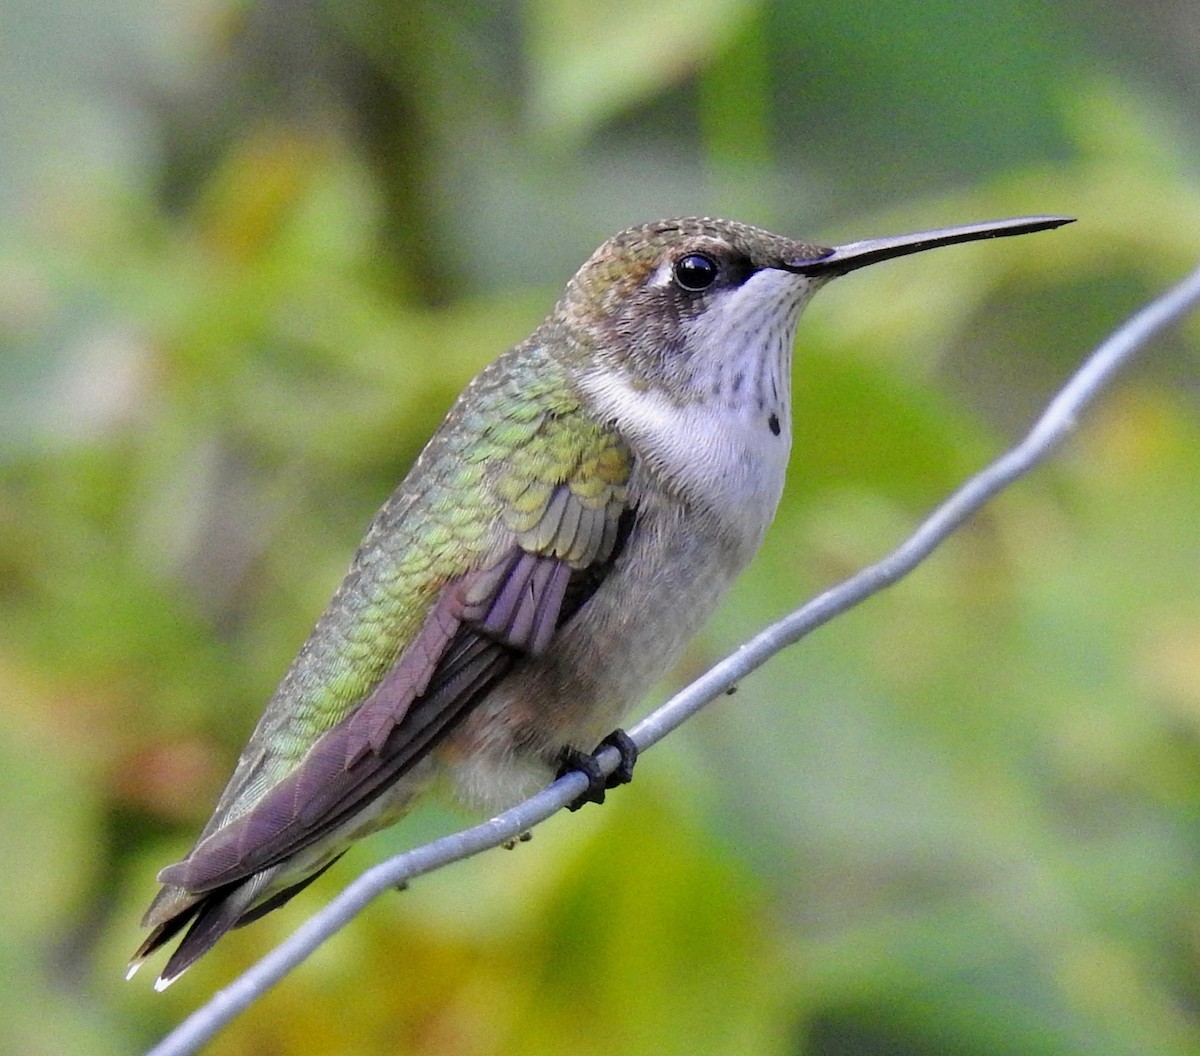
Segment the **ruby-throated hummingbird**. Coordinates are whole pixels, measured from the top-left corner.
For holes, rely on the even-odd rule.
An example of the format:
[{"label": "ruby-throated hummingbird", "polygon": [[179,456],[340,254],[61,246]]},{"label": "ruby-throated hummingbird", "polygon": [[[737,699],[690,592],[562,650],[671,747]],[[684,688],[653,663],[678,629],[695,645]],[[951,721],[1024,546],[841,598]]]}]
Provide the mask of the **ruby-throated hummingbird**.
[{"label": "ruby-throated hummingbird", "polygon": [[373,520],[344,580],[275,691],[209,821],[186,858],[158,873],[163,886],[142,921],[151,931],[129,968],[188,928],[155,985],[165,987],[228,931],[278,907],[334,862],[354,839],[396,821],[435,778],[447,778],[459,799],[476,808],[501,809],[527,796],[565,766],[589,770],[589,799],[602,799],[604,787],[629,778],[635,750],[620,730],[606,739],[622,748],[622,766],[605,782],[588,754],[674,660],[758,549],[780,499],[790,447],[791,358],[796,319],[812,295],[830,279],[875,262],[949,244],[1056,228],[1070,219],[1048,215],[983,223],[825,248],[724,219],[663,220],[628,229],[605,242],[571,279],[553,311],[531,336],[491,363],[463,391],[407,476]]}]

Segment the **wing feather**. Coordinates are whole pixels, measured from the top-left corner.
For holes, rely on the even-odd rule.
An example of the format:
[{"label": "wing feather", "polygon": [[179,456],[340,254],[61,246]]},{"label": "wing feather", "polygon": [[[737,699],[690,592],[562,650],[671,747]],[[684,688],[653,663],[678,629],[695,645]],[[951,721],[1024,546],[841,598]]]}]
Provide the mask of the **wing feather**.
[{"label": "wing feather", "polygon": [[[559,557],[533,554],[515,545],[497,564],[450,582],[443,588],[418,635],[358,709],[319,738],[299,765],[264,794],[253,807],[202,839],[186,859],[161,871],[159,881],[197,893],[212,891],[288,860],[347,822],[422,758],[520,656],[541,654],[564,617],[564,602],[573,583],[593,593],[615,553],[578,570]],[[570,520],[569,537],[574,540],[580,518]],[[566,615],[572,615],[583,601],[576,601]],[[557,507],[561,519],[570,503]]]},{"label": "wing feather", "polygon": [[[163,886],[142,922],[152,929],[133,965],[191,925],[159,981],[171,981],[229,929],[281,904],[342,853],[346,833],[372,823],[368,807],[432,750],[515,663],[548,650],[554,634],[596,591],[624,548],[635,516],[629,489],[632,459],[620,439],[562,407],[535,418],[500,418],[504,444],[526,445],[523,459],[495,460],[483,469],[461,449],[458,433],[435,436],[409,482],[379,514],[348,576],[265,713],[211,819],[189,856],[158,874]],[[475,549],[452,558],[467,570],[446,576],[418,626],[395,656],[379,669],[384,608],[395,595],[425,581],[439,566],[438,547],[466,538]],[[499,505],[494,513],[482,508],[479,522],[446,491],[455,474],[468,473]],[[293,755],[307,728],[329,722],[298,758]],[[423,495],[423,527],[412,522],[416,494]],[[337,834],[326,848],[318,841]]]}]

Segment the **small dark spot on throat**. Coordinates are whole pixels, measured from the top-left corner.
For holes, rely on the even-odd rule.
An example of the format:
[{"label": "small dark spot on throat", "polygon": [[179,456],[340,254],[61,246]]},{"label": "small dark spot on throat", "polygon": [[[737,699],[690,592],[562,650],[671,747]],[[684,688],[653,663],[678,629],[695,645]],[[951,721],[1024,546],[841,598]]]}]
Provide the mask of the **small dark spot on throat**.
[{"label": "small dark spot on throat", "polygon": [[780,436],[781,426],[778,416],[773,411],[768,417],[768,426],[772,434],[776,436]]}]

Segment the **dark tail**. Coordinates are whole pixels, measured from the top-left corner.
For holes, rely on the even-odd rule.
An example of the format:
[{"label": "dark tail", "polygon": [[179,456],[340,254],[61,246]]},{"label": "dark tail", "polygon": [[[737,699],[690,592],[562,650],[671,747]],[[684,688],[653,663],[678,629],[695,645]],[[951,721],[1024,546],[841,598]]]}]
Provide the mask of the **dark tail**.
[{"label": "dark tail", "polygon": [[338,858],[334,858],[309,876],[255,904],[275,874],[276,869],[269,869],[237,883],[224,886],[204,895],[192,895],[178,888],[165,887],[148,910],[142,924],[153,924],[152,930],[131,959],[127,979],[131,977],[148,957],[168,943],[186,927],[187,932],[167,961],[155,984],[157,991],[165,989],[205,953],[229,930],[252,922],[280,907],[324,873]]},{"label": "dark tail", "polygon": [[186,927],[186,933],[166,963],[155,984],[155,990],[163,990],[213,946],[221,936],[239,923],[261,891],[271,870],[241,882],[221,888],[200,896],[190,896],[179,889],[164,888],[149,910],[144,923],[152,922],[162,911],[170,912],[173,902],[180,907],[169,916],[156,924],[131,959],[126,978],[131,978],[147,957],[168,943]]}]

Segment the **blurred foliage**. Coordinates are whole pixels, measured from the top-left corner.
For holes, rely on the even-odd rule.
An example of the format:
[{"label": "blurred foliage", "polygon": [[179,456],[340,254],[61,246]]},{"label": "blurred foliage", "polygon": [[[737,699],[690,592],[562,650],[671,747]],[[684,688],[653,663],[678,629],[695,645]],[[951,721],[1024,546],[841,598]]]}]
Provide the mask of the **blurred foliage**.
[{"label": "blurred foliage", "polygon": [[[147,1045],[289,931],[362,866],[460,823],[435,806],[357,850],[288,908],[229,938],[166,995],[120,980],[157,869],[187,850],[265,699],[341,574],[361,530],[472,372],[534,325],[572,269],[610,232],[653,215],[715,212],[830,241],[1027,212],[1070,212],[1082,222],[1052,235],[948,250],[865,271],[823,293],[800,326],[792,482],[762,555],[669,683],[695,672],[810,593],[880,555],[952,486],[1003,448],[1103,333],[1194,263],[1200,219],[1192,56],[1176,45],[1191,5],[1159,5],[1121,51],[1122,5],[984,4],[715,0],[582,4],[576,0],[151,4],[116,0],[97,9],[9,4],[0,52],[7,77],[0,269],[0,801],[0,972],[5,1044],[21,1054],[129,1053]],[[782,1053],[816,1055],[1190,1053],[1200,1049],[1200,440],[1194,323],[1161,342],[1054,462],[989,508],[914,576],[784,655],[653,753],[607,808],[552,820],[530,844],[458,865],[374,906],[211,1045],[212,1053]]]}]

